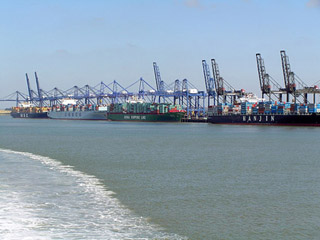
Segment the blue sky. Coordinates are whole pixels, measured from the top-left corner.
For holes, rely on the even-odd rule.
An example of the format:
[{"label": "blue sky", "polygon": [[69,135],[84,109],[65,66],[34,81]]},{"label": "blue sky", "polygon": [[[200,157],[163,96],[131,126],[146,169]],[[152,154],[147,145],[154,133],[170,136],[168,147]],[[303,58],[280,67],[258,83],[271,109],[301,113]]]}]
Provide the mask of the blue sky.
[{"label": "blue sky", "polygon": [[285,49],[289,57],[292,69],[303,81],[310,85],[320,79],[320,33],[319,29],[320,17],[320,0],[134,0],[50,0],[0,0],[0,7],[0,79],[1,83],[0,98],[17,90],[27,93],[24,73],[32,74],[32,86],[35,90],[33,72],[37,71],[42,89],[49,90],[55,87],[67,89],[75,85],[82,86],[86,84],[95,85],[102,81],[109,83],[116,80],[125,87],[142,77],[148,82],[154,85],[152,62],[156,61],[160,67],[162,79],[169,84],[176,79],[187,79],[200,89],[205,90],[201,60],[215,58],[219,65],[221,75],[237,89],[243,88],[249,92],[254,92],[260,95],[258,78],[255,59],[255,53],[260,52],[265,60],[267,72],[283,86],[280,54],[280,50]]}]

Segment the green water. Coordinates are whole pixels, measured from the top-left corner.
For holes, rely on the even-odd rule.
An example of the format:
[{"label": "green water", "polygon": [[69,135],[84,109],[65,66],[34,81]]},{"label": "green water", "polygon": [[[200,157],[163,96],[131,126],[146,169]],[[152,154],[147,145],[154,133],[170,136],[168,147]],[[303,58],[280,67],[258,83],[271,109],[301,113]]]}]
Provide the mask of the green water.
[{"label": "green water", "polygon": [[160,226],[167,232],[194,239],[318,239],[320,235],[320,155],[319,140],[320,128],[306,127],[237,126],[177,123],[131,123],[95,121],[74,121],[15,119],[8,117],[0,117],[0,148],[30,152],[55,159],[80,171],[95,176],[103,182],[107,189],[112,190],[119,201],[137,215],[146,218],[149,222]]}]

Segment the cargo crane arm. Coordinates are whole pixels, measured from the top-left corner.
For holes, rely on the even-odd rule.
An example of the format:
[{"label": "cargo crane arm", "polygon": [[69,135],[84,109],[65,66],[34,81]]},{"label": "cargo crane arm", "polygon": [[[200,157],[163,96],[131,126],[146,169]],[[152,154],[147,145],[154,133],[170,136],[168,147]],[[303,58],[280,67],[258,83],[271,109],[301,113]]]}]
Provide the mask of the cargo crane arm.
[{"label": "cargo crane arm", "polygon": [[[231,100],[235,101],[235,97],[237,96],[241,96],[244,94],[244,90],[243,89],[239,90],[235,90],[224,78],[220,76],[220,73],[218,65],[215,60],[216,59],[211,59],[213,73],[217,96],[217,101],[219,104],[219,97],[222,95],[224,103],[226,101],[226,97],[229,96],[230,96]],[[227,87],[227,91],[226,89]]]},{"label": "cargo crane arm", "polygon": [[313,88],[308,87],[292,70],[291,72],[291,67],[289,62],[289,58],[284,50],[281,50],[280,52],[282,64],[283,73],[286,91],[287,93],[287,103],[289,100],[289,95],[290,93],[293,97],[295,102],[299,96],[299,95],[304,94],[304,102],[308,104],[307,95],[309,93],[313,93]]},{"label": "cargo crane arm", "polygon": [[264,94],[269,94],[270,96],[271,90],[270,80],[266,72],[265,68],[264,61],[262,58],[260,53],[257,53],[256,56],[257,66],[259,79],[261,91],[262,91],[262,99],[264,96]]},{"label": "cargo crane arm", "polygon": [[214,78],[212,77],[211,76],[210,70],[208,65],[205,60],[202,60],[202,63],[204,76],[206,88],[208,95],[211,96],[214,94]]},{"label": "cargo crane arm", "polygon": [[155,75],[156,85],[157,91],[160,91],[160,85],[162,82],[159,68],[156,62],[153,62],[154,73]]},{"label": "cargo crane arm", "polygon": [[30,103],[33,99],[32,98],[32,92],[30,86],[29,77],[28,79],[28,75],[26,72],[25,76],[26,74],[26,79],[28,91]]},{"label": "cargo crane arm", "polygon": [[39,80],[36,72],[35,71],[35,76],[37,88],[38,95],[40,106],[41,107],[42,107],[43,101],[40,87],[39,82]]},{"label": "cargo crane arm", "polygon": [[207,64],[205,60],[202,60],[202,64],[204,76],[205,81],[206,89],[208,96],[208,106],[210,106],[210,98],[213,98],[214,102],[213,104],[215,105],[215,97],[216,93],[214,89],[215,85],[214,76],[214,74],[212,78],[211,76],[210,69],[208,64]]},{"label": "cargo crane arm", "polygon": [[294,73],[291,70],[291,69],[288,56],[287,56],[285,51],[281,49],[280,53],[281,57],[282,67],[284,79],[285,86],[287,93],[287,103],[289,100],[289,94],[291,94],[295,97],[296,86],[294,77]]},{"label": "cargo crane arm", "polygon": [[260,53],[257,53],[256,56],[257,66],[259,79],[261,91],[262,93],[262,98],[264,98],[264,94],[266,94],[269,96],[269,100],[273,99],[271,98],[272,95],[276,97],[277,99],[281,101],[282,97],[283,96],[281,95],[286,93],[276,81],[268,74],[267,74],[263,58],[262,58]]},{"label": "cargo crane arm", "polygon": [[[217,91],[220,91],[221,93],[230,93],[239,92],[233,88],[224,78],[220,76],[220,73],[218,65],[215,60],[216,59],[211,59],[212,66],[213,72],[214,77]],[[227,91],[225,87],[227,87],[228,90]],[[222,95],[224,94],[220,94]]]},{"label": "cargo crane arm", "polygon": [[216,59],[211,59],[212,68],[214,80],[215,87],[218,97],[223,95],[225,94],[224,81],[220,74],[219,70],[218,65],[215,60]]}]

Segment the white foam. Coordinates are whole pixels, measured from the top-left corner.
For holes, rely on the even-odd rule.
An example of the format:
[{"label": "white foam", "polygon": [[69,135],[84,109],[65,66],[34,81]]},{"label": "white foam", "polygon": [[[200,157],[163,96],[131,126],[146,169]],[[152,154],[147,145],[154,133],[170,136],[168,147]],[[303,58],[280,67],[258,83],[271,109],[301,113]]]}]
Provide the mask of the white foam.
[{"label": "white foam", "polygon": [[33,230],[35,226],[41,224],[37,218],[29,211],[30,206],[23,202],[18,192],[10,192],[3,189],[3,184],[0,187],[0,233],[1,239],[49,239],[44,236],[40,236],[39,232]]},{"label": "white foam", "polygon": [[[29,203],[25,198],[29,196],[26,193],[12,192],[9,186],[0,183],[0,239],[54,239],[58,238],[65,239],[174,239],[186,239],[174,234],[167,234],[160,227],[150,223],[145,219],[136,215],[123,205],[114,196],[114,192],[107,190],[100,180],[93,176],[85,174],[48,157],[41,156],[26,152],[19,152],[6,149],[0,149],[0,152],[22,156],[30,160],[35,160],[45,166],[49,174],[48,179],[58,179],[53,182],[43,182],[45,191],[41,197],[31,196]],[[55,192],[48,191],[53,184],[57,184]],[[39,189],[34,195],[42,193],[43,189]]]}]

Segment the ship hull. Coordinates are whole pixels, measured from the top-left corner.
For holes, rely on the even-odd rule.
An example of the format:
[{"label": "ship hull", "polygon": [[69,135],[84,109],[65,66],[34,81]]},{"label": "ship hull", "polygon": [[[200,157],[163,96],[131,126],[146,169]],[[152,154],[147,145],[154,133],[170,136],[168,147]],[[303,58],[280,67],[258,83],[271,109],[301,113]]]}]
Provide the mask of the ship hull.
[{"label": "ship hull", "polygon": [[178,113],[174,113],[154,114],[136,114],[130,113],[126,114],[120,113],[108,113],[108,120],[115,121],[133,121],[152,122],[180,122],[184,115],[184,113],[180,112],[176,112]]},{"label": "ship hull", "polygon": [[25,113],[11,112],[10,115],[14,118],[48,118],[47,112],[35,113]]},{"label": "ship hull", "polygon": [[91,110],[93,111],[54,111],[48,112],[48,117],[52,119],[69,120],[107,120],[107,112],[105,111],[95,111]]},{"label": "ship hull", "polygon": [[279,114],[271,115],[267,114],[245,115],[235,114],[233,115],[215,115],[209,118],[208,122],[215,124],[235,124],[258,125],[282,125],[305,126],[320,126],[320,114],[313,114],[305,115],[293,114],[283,115]]}]

